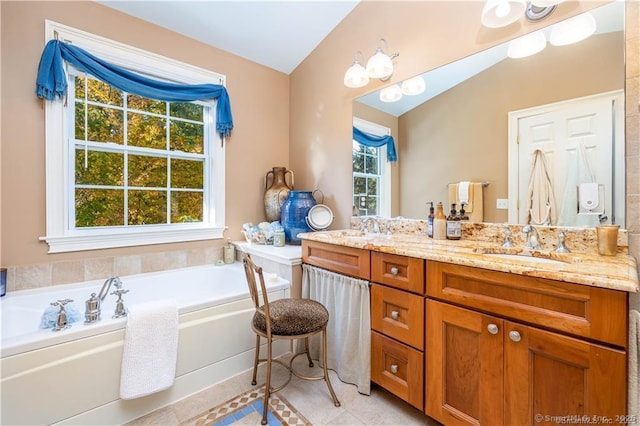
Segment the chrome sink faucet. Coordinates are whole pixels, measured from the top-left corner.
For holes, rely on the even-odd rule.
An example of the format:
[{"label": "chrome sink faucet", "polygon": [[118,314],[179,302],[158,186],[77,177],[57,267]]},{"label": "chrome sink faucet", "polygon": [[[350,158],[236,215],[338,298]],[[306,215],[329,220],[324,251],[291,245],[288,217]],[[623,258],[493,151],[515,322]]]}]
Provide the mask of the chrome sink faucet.
[{"label": "chrome sink faucet", "polygon": [[539,243],[539,237],[538,232],[534,226],[530,225],[526,225],[522,228],[522,232],[526,235],[525,248],[531,250],[541,250],[541,247]]},{"label": "chrome sink faucet", "polygon": [[558,235],[558,245],[554,251],[558,253],[569,253],[571,252],[569,248],[567,247],[565,242],[568,230],[561,230]]},{"label": "chrome sink faucet", "polygon": [[366,233],[367,231],[368,233],[368,223],[373,220],[373,233],[379,234],[380,230],[378,222],[376,218],[372,217],[368,217],[363,220],[362,225],[362,231]]},{"label": "chrome sink faucet", "polygon": [[508,248],[514,247],[514,245],[512,241],[511,242],[511,237],[512,233],[508,225],[509,224],[504,224],[503,227],[504,236],[504,240],[502,244],[501,243],[501,247]]}]

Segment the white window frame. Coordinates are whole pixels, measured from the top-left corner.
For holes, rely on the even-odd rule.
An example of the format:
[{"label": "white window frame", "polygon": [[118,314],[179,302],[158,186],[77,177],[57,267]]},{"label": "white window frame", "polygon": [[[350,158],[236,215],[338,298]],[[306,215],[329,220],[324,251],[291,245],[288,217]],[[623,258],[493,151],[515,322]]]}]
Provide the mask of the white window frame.
[{"label": "white window frame", "polygon": [[[209,191],[202,222],[174,224],[150,225],[120,228],[107,227],[101,228],[73,228],[69,220],[75,199],[68,175],[70,171],[68,133],[71,129],[68,125],[67,110],[63,100],[45,101],[46,125],[46,236],[39,238],[49,244],[49,253],[65,252],[213,239],[222,239],[225,228],[225,153],[221,138],[215,130],[215,123],[208,123],[212,132],[204,138],[209,140],[209,169],[204,171],[209,180],[204,185]],[[48,20],[45,20],[45,43],[56,37],[60,40],[72,43],[111,63],[142,73],[150,77],[189,84],[215,83],[225,85],[225,76],[123,44]],[[215,118],[215,102],[211,102],[213,109],[211,116]]]},{"label": "white window frame", "polygon": [[[379,187],[379,217],[391,217],[391,166],[387,156],[387,151],[385,147],[378,148],[380,155],[381,181]],[[357,117],[353,117],[353,126],[367,133],[377,136],[384,136],[391,135],[391,129],[387,127]],[[352,201],[353,199],[353,170],[352,172]]]}]

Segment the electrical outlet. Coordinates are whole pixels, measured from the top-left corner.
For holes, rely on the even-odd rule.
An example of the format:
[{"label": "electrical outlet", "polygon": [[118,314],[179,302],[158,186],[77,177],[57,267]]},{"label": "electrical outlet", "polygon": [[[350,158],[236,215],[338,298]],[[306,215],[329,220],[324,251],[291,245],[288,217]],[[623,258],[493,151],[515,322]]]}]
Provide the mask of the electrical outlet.
[{"label": "electrical outlet", "polygon": [[496,199],[496,209],[508,209],[508,199]]}]

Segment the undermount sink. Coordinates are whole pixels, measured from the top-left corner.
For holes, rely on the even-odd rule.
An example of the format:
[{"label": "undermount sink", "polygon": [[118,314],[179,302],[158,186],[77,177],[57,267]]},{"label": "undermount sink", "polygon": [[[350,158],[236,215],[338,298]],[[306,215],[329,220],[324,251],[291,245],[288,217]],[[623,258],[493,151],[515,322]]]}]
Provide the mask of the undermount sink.
[{"label": "undermount sink", "polygon": [[561,264],[576,263],[580,262],[580,258],[574,256],[566,253],[559,253],[551,251],[539,251],[523,249],[507,248],[477,248],[473,251],[477,253],[492,257],[517,261],[525,263],[536,264]]},{"label": "undermount sink", "polygon": [[513,254],[491,253],[485,253],[492,257],[496,257],[505,259],[514,260],[535,264],[561,264],[568,263],[562,260],[541,257],[535,257],[527,255]]}]

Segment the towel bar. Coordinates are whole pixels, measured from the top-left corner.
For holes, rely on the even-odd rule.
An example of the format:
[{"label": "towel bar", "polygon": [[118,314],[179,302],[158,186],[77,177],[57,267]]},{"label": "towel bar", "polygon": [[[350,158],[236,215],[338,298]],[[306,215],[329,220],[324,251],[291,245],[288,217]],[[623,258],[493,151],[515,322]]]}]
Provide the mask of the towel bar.
[{"label": "towel bar", "polygon": [[[482,181],[482,186],[483,188],[489,186],[490,183],[487,181],[483,182]],[[447,184],[447,186],[454,184],[459,184],[459,182],[454,182]]]}]

